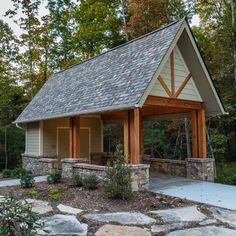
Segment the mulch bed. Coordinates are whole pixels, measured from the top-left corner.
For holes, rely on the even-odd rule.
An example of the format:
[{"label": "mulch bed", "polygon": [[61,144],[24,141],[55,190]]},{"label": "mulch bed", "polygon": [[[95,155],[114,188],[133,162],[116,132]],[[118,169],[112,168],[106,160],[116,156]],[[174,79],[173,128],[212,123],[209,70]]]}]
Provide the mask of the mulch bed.
[{"label": "mulch bed", "polygon": [[[166,196],[149,192],[135,192],[133,198],[129,200],[116,200],[108,198],[107,196],[101,188],[94,190],[86,190],[83,188],[73,188],[69,187],[68,180],[63,180],[61,183],[48,185],[46,182],[40,183],[36,183],[34,187],[29,189],[24,189],[19,186],[11,187],[0,187],[0,195],[14,195],[20,198],[31,198],[28,193],[33,190],[37,191],[36,199],[44,200],[50,202],[54,207],[60,203],[88,211],[102,211],[106,212],[125,211],[134,211],[147,212],[154,209],[162,209],[174,207],[179,207],[194,204],[190,201],[184,200],[178,198]],[[53,188],[58,188],[60,191],[60,200],[54,200],[49,196],[49,190]]]}]

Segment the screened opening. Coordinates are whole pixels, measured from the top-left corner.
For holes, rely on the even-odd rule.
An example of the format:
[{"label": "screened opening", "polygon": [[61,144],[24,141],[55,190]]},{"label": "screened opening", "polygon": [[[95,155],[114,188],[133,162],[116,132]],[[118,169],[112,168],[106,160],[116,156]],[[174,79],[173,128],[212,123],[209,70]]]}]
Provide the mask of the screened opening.
[{"label": "screened opening", "polygon": [[143,121],[144,145],[144,153],[150,155],[154,158],[175,159],[179,160],[183,160],[187,158],[187,157],[191,157],[191,120],[187,117],[185,118],[163,119],[151,119]]},{"label": "screened opening", "polygon": [[111,123],[104,123],[103,126],[103,130],[104,148],[104,152],[114,153],[118,144],[123,144],[123,125],[122,121],[114,121]]}]

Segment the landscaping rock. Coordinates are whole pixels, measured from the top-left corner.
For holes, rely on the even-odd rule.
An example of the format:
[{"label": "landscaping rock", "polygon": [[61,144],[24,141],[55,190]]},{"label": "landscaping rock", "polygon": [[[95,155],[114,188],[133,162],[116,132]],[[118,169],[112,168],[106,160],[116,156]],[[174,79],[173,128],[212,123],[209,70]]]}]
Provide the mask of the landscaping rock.
[{"label": "landscaping rock", "polygon": [[223,223],[227,223],[228,224],[232,227],[236,228],[236,211],[229,210],[221,208],[213,207],[211,207],[210,210],[212,213],[214,217],[215,218],[223,222]]},{"label": "landscaping rock", "polygon": [[103,226],[94,234],[97,236],[151,236],[151,235],[147,230],[137,227],[124,226],[110,225],[108,224]]},{"label": "landscaping rock", "polygon": [[156,235],[163,233],[161,234],[165,234],[171,231],[176,230],[182,229],[190,225],[186,222],[179,222],[177,223],[168,224],[162,225],[154,225],[151,227],[151,231],[154,235],[158,234]]},{"label": "landscaping rock", "polygon": [[217,220],[215,219],[207,219],[199,223],[199,225],[203,226],[216,224],[217,222]]},{"label": "landscaping rock", "polygon": [[107,223],[114,222],[125,225],[148,225],[156,223],[156,220],[145,215],[141,213],[135,212],[118,212],[114,213],[109,213],[91,214],[87,214],[84,216],[86,219],[93,220],[101,222],[105,222]]},{"label": "landscaping rock", "polygon": [[80,223],[74,215],[73,216],[69,215],[62,215],[58,214],[50,217],[45,217],[37,222],[41,224],[45,224],[44,225],[43,229],[39,230],[36,235],[41,235],[58,236],[62,235],[77,236],[86,236],[87,234],[87,228],[88,228],[87,224]]},{"label": "landscaping rock", "polygon": [[235,236],[236,234],[236,230],[234,230],[222,227],[212,226],[207,226],[203,227],[199,227],[187,229],[179,230],[168,233],[167,236],[190,236],[188,235],[195,236],[216,236]]},{"label": "landscaping rock", "polygon": [[5,196],[0,195],[0,203],[4,202],[5,200]]},{"label": "landscaping rock", "polygon": [[60,204],[56,207],[60,210],[59,211],[64,213],[76,215],[81,213],[82,211],[83,213],[83,210],[76,208],[75,208],[61,204]]},{"label": "landscaping rock", "polygon": [[176,208],[163,210],[151,211],[151,213],[158,215],[164,223],[185,222],[199,222],[204,220],[207,218],[206,215],[205,215],[199,211],[198,212],[197,206],[190,206],[188,207]]},{"label": "landscaping rock", "polygon": [[53,210],[49,203],[50,202],[40,200],[32,199],[25,199],[25,202],[31,205],[32,207],[32,212],[33,212],[37,214],[41,215],[51,212]]}]

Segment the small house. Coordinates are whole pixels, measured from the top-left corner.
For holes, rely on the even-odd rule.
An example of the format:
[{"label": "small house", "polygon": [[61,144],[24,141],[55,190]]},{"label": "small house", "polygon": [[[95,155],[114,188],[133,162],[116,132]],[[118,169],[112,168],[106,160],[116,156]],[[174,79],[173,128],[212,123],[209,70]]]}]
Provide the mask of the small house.
[{"label": "small house", "polygon": [[[172,170],[173,174],[212,181],[214,180],[214,160],[207,157],[205,118],[209,116],[220,116],[226,113],[199,50],[190,28],[186,20],[182,19],[98,55],[52,75],[20,115],[15,122],[19,125],[24,123],[26,127],[26,135],[25,152],[22,156],[24,167],[32,170],[36,174],[42,174],[52,168],[62,168],[65,176],[69,176],[75,169],[82,172],[93,172],[97,174],[104,172],[109,154],[103,152],[103,123],[108,120],[120,120],[123,124],[124,144],[124,154],[128,162],[136,171],[143,170],[148,180],[149,166],[157,172],[160,165],[168,172],[168,168]],[[171,160],[161,161],[144,158],[143,135],[143,122],[146,118],[171,114],[184,114],[191,116],[192,138],[192,157],[180,162]]]}]

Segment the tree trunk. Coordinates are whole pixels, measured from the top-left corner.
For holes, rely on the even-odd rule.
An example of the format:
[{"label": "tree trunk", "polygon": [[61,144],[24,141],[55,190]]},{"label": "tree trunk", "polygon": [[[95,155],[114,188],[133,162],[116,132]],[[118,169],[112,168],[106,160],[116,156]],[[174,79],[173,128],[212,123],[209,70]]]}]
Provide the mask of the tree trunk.
[{"label": "tree trunk", "polygon": [[177,147],[179,142],[180,134],[180,128],[179,128],[176,140],[175,144],[174,155],[174,159],[176,157]]},{"label": "tree trunk", "polygon": [[8,162],[7,147],[7,127],[5,130],[5,140],[4,145],[5,159],[5,169],[9,168],[8,167]]},{"label": "tree trunk", "polygon": [[206,131],[207,139],[210,151],[212,158],[215,158],[214,153],[214,152],[211,142],[209,132],[210,125],[210,121],[209,120],[209,125],[207,126]]},{"label": "tree trunk", "polygon": [[187,158],[191,158],[191,151],[190,142],[189,133],[188,118],[184,118],[185,135],[186,139],[187,154]]},{"label": "tree trunk", "polygon": [[125,37],[127,42],[129,41],[129,37],[127,31],[127,24],[125,12],[125,5],[124,0],[121,0],[121,9],[122,13],[123,25]]},{"label": "tree trunk", "polygon": [[233,47],[234,63],[234,84],[236,84],[236,26],[235,21],[236,15],[235,17],[236,13],[236,0],[230,0],[231,6],[232,23],[232,39]]}]

